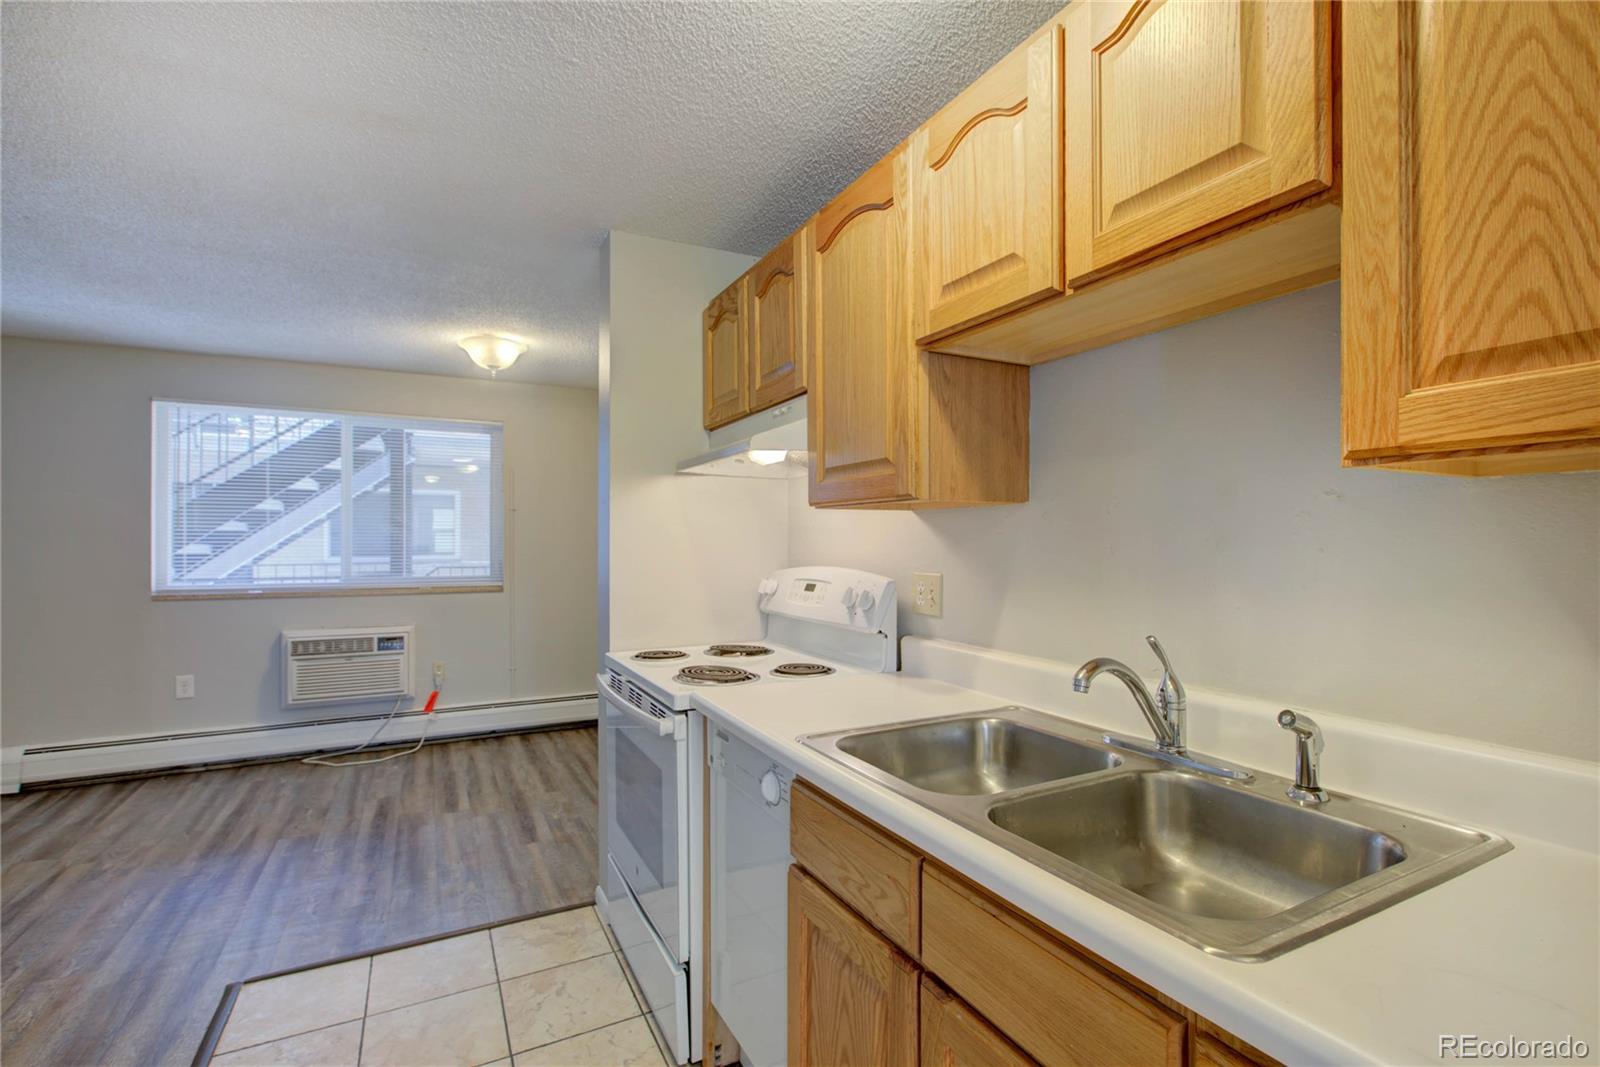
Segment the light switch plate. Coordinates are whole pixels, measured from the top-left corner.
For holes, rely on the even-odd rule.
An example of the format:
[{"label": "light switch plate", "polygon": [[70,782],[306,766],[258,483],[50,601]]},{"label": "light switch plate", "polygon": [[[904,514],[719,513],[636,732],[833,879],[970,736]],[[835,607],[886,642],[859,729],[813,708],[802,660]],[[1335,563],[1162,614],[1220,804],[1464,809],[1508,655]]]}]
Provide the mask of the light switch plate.
[{"label": "light switch plate", "polygon": [[913,610],[917,614],[942,618],[943,601],[942,584],[942,573],[932,572],[914,572],[914,599]]},{"label": "light switch plate", "polygon": [[195,694],[195,675],[176,675],[175,680],[175,699],[192,699]]}]

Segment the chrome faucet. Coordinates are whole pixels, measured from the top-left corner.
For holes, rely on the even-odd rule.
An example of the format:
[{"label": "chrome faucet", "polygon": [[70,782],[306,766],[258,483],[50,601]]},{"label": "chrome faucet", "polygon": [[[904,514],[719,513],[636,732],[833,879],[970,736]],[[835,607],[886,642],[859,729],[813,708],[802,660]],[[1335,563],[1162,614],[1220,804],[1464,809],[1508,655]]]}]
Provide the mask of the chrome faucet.
[{"label": "chrome faucet", "polygon": [[1284,708],[1277,716],[1278,725],[1296,735],[1294,784],[1285,791],[1290,798],[1302,804],[1321,804],[1328,800],[1329,794],[1320,786],[1320,757],[1324,748],[1323,734],[1317,724],[1308,716]]},{"label": "chrome faucet", "polygon": [[1154,733],[1159,747],[1163,751],[1178,755],[1186,754],[1186,694],[1160,643],[1153,634],[1145,638],[1162,664],[1163,675],[1155,696],[1151,694],[1142,679],[1121,661],[1108,658],[1095,658],[1084,663],[1074,675],[1073,687],[1076,692],[1088,693],[1094,679],[1102,673],[1110,674],[1122,681],[1131,693]]}]

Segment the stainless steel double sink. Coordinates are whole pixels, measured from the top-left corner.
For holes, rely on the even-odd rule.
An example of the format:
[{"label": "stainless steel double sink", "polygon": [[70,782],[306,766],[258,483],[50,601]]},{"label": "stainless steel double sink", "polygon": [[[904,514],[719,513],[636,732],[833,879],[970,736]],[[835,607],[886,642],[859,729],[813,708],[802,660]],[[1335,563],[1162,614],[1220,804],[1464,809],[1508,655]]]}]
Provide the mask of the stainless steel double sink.
[{"label": "stainless steel double sink", "polygon": [[801,742],[887,788],[989,839],[1061,878],[1213,954],[1246,961],[1271,958],[1481,864],[1512,846],[1498,836],[1335,793],[1321,805],[1305,806],[1286,797],[1289,780],[1258,772],[1244,781],[1217,778],[1116,746],[1104,731],[1029,709],[1011,706],[971,714],[802,737]]}]

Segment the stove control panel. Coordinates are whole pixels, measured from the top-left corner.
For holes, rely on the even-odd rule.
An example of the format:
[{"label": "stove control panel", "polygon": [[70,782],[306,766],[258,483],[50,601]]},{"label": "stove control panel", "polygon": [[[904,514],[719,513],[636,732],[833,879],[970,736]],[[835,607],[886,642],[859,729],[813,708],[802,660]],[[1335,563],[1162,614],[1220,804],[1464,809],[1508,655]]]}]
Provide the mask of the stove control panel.
[{"label": "stove control panel", "polygon": [[833,625],[871,632],[885,630],[886,614],[895,610],[895,585],[892,579],[846,567],[787,568],[776,572],[760,584],[761,609],[766,613],[829,623]]},{"label": "stove control panel", "polygon": [[[814,578],[797,578],[790,581],[785,598],[791,603],[810,605],[822,605],[828,599],[830,583],[826,580]],[[853,597],[853,590],[849,590],[844,594],[847,604]]]}]

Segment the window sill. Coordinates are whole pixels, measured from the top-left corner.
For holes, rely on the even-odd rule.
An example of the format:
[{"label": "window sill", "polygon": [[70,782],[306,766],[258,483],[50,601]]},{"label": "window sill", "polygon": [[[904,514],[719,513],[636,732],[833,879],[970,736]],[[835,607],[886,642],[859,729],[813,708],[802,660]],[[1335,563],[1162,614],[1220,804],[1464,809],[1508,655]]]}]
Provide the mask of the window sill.
[{"label": "window sill", "polygon": [[443,585],[377,587],[321,587],[309,586],[253,590],[171,591],[151,593],[151,601],[244,600],[292,598],[411,595],[427,594],[494,593],[504,592],[504,584],[447,586]]}]

